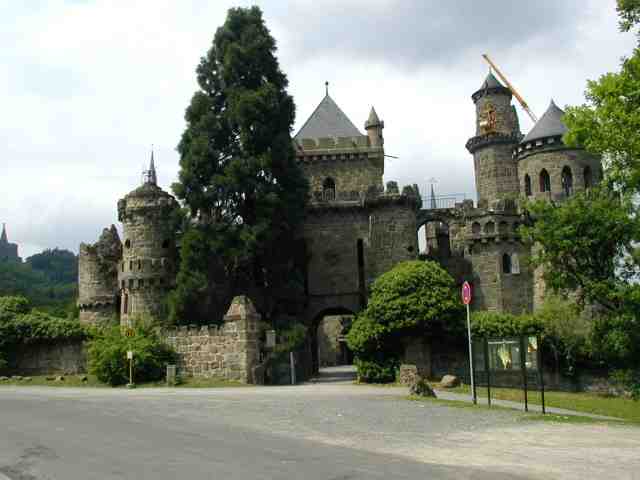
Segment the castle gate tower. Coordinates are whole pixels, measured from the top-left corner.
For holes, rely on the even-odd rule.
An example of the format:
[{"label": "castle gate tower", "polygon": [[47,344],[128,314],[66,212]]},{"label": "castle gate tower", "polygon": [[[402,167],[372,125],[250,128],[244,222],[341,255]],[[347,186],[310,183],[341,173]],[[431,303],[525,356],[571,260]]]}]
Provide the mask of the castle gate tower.
[{"label": "castle gate tower", "polygon": [[157,318],[162,318],[166,315],[165,302],[168,291],[173,285],[175,280],[175,260],[176,256],[175,235],[171,219],[172,213],[177,207],[177,202],[173,197],[157,186],[156,174],[152,156],[149,171],[145,172],[144,184],[118,201],[118,217],[123,225],[123,253],[118,275],[118,279],[121,295],[121,325],[127,325],[141,315],[150,315]]},{"label": "castle gate tower", "polygon": [[512,153],[522,137],[515,107],[511,105],[512,93],[495,78],[493,74],[489,73],[480,89],[471,95],[476,107],[476,135],[467,141],[466,148],[474,157],[475,180],[479,207],[493,200],[515,197],[519,194],[518,183],[517,162]]}]

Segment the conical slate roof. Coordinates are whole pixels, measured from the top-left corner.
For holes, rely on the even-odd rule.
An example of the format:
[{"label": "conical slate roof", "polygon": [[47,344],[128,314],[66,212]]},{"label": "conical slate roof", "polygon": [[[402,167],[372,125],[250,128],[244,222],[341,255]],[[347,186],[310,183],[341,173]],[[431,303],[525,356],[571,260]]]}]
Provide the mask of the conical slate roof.
[{"label": "conical slate roof", "polygon": [[376,125],[380,123],[380,121],[376,111],[374,107],[372,106],[368,119],[367,123],[370,125]]},{"label": "conical slate roof", "polygon": [[493,74],[491,71],[487,76],[480,89],[481,90],[489,88],[504,87]]},{"label": "conical slate roof", "polygon": [[323,99],[315,110],[299,131],[294,137],[297,141],[306,138],[311,138],[315,139],[327,137],[351,137],[363,135],[338,106],[331,97],[327,94]]},{"label": "conical slate roof", "polygon": [[568,130],[562,120],[562,116],[564,115],[564,111],[561,109],[552,100],[547,110],[544,114],[538,121],[529,133],[525,137],[522,142],[524,143],[540,139],[551,137],[562,136]]}]

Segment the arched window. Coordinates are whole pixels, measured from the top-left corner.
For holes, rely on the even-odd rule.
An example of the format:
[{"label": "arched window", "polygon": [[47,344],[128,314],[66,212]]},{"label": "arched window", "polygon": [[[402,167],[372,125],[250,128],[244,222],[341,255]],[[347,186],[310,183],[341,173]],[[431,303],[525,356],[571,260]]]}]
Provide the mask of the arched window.
[{"label": "arched window", "polygon": [[512,273],[512,266],[511,257],[508,253],[504,253],[502,257],[502,269],[503,273],[509,274]]},{"label": "arched window", "polygon": [[571,170],[567,165],[562,169],[561,178],[562,190],[567,197],[571,195],[573,190],[573,178]]},{"label": "arched window", "polygon": [[549,192],[551,189],[550,181],[550,177],[546,169],[543,169],[540,173],[539,178],[539,182],[540,192]]},{"label": "arched window", "polygon": [[130,239],[127,239],[125,242],[125,248],[128,249],[131,247],[131,243]]},{"label": "arched window", "polygon": [[587,189],[591,188],[593,185],[593,177],[591,168],[589,166],[585,167],[583,171],[584,183],[584,188]]},{"label": "arched window", "polygon": [[511,273],[516,274],[520,274],[519,258],[517,253],[514,252],[511,256]]},{"label": "arched window", "polygon": [[329,177],[324,180],[323,185],[323,199],[326,201],[330,201],[335,200],[335,181]]},{"label": "arched window", "polygon": [[485,234],[493,234],[495,231],[495,226],[494,222],[490,221],[485,224],[484,231]]},{"label": "arched window", "polygon": [[164,241],[163,239],[162,245],[161,245],[163,249],[168,249],[170,245],[170,241],[169,239],[165,239]]},{"label": "arched window", "polygon": [[530,177],[527,173],[524,178],[524,185],[525,195],[527,196],[532,196],[531,179]]},{"label": "arched window", "polygon": [[129,298],[128,293],[125,292],[123,296],[122,308],[122,312],[123,314],[127,314],[128,312]]},{"label": "arched window", "polygon": [[472,233],[475,235],[479,235],[481,232],[481,227],[480,223],[476,222],[473,222],[472,227]]},{"label": "arched window", "polygon": [[504,221],[501,221],[499,224],[499,233],[502,235],[507,234],[509,229],[508,223]]}]

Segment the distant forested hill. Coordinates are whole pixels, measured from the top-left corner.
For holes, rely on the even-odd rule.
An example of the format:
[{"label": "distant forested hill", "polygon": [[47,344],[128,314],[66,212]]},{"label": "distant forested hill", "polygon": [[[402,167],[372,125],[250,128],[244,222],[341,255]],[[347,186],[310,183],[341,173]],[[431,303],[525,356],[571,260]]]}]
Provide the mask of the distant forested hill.
[{"label": "distant forested hill", "polygon": [[58,249],[49,249],[28,258],[25,263],[0,262],[0,296],[13,295],[22,295],[28,298],[34,306],[52,313],[65,316],[71,312],[77,293],[78,260],[76,255],[69,251]]}]

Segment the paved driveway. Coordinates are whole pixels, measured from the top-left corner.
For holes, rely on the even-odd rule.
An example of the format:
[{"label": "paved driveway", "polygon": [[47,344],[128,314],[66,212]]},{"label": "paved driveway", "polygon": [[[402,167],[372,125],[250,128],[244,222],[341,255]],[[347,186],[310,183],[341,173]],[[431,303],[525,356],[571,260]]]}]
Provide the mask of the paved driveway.
[{"label": "paved driveway", "polygon": [[374,478],[423,479],[591,478],[640,479],[640,428],[603,425],[574,425],[520,422],[518,412],[473,410],[405,400],[403,389],[325,383],[290,387],[257,387],[218,389],[74,389],[5,386],[0,388],[0,474],[13,480],[48,479],[263,479],[370,479]]}]

